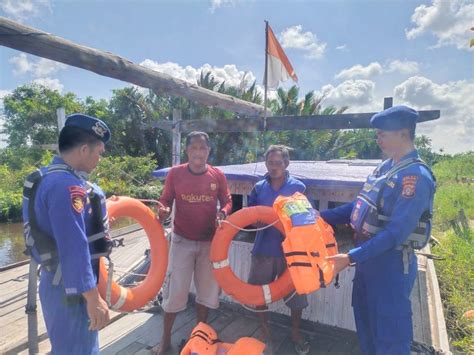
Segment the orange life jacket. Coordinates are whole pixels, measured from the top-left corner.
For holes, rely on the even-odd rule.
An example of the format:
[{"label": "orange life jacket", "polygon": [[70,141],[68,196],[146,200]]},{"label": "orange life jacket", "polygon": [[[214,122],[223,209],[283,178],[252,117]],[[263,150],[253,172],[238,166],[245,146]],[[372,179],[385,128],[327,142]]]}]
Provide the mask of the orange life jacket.
[{"label": "orange life jacket", "polygon": [[326,260],[327,255],[328,256],[337,254],[337,245],[332,227],[325,222],[303,194],[297,192],[290,197],[280,196],[275,200],[273,207],[277,214],[285,230],[286,237],[282,244],[283,249],[292,280],[298,294],[308,294],[314,291],[327,286],[332,280],[334,276],[334,264]]},{"label": "orange life jacket", "polygon": [[218,338],[217,334],[213,328],[207,324],[200,322],[193,330],[189,340],[181,351],[180,355],[244,355],[261,355],[265,349],[265,344],[256,339],[247,337],[240,338],[235,344],[221,342]]}]

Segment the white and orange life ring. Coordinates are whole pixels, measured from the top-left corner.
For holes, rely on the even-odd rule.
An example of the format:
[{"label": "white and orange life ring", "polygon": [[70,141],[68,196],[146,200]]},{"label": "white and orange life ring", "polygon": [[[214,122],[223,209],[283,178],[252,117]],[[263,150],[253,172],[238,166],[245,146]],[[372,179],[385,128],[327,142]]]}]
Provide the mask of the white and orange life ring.
[{"label": "white and orange life ring", "polygon": [[[122,217],[129,217],[135,220],[142,226],[146,233],[150,244],[150,265],[149,270],[144,280],[138,285],[134,287],[128,288],[123,287],[114,281],[111,282],[110,296],[111,309],[127,312],[135,310],[143,306],[157,295],[163,283],[167,268],[168,260],[168,243],[164,235],[164,231],[162,226],[151,209],[138,200],[133,198],[122,196],[118,197],[114,196],[107,200],[107,211],[110,219]],[[105,300],[107,296],[108,273],[103,256],[100,260],[99,282],[98,286],[100,295]]]},{"label": "white and orange life ring", "polygon": [[[218,283],[226,293],[238,301],[244,304],[256,306],[260,306],[272,303],[290,294],[294,289],[288,268],[278,279],[269,284],[263,285],[252,285],[245,282],[238,278],[232,270],[229,263],[228,255],[229,245],[239,230],[230,224],[243,228],[258,222],[262,222],[266,224],[271,224],[279,219],[273,208],[265,206],[256,206],[254,207],[244,208],[234,213],[227,218],[228,223],[224,223],[217,229],[212,242],[210,254],[210,258],[213,265],[213,271]],[[273,225],[284,235],[285,233],[281,221]]]}]

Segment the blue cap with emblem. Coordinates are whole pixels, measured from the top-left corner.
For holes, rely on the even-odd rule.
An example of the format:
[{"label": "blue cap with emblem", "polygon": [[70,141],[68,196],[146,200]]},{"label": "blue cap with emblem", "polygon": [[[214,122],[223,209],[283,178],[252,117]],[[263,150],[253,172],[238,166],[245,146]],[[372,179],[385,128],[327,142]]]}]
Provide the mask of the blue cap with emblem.
[{"label": "blue cap with emblem", "polygon": [[399,106],[394,106],[378,113],[373,116],[370,121],[370,124],[375,128],[388,131],[395,131],[407,128],[415,128],[419,117],[419,115],[417,111],[406,106],[398,105]]},{"label": "blue cap with emblem", "polygon": [[110,140],[111,134],[109,129],[106,124],[102,121],[94,117],[82,114],[73,114],[68,116],[65,123],[65,127],[68,126],[73,126],[84,130],[88,132],[102,141],[106,143]]}]

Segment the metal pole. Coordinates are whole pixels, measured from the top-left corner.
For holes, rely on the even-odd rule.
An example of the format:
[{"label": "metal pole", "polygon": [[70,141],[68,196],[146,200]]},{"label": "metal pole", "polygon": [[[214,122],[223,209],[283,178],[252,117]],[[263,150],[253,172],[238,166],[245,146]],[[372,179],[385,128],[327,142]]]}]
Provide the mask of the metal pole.
[{"label": "metal pole", "polygon": [[268,21],[265,20],[265,61],[264,82],[264,128],[266,128],[267,106],[267,100],[268,80],[268,25]]},{"label": "metal pole", "polygon": [[389,108],[393,106],[393,97],[385,97],[384,100],[384,110]]},{"label": "metal pole", "polygon": [[173,109],[173,114],[172,143],[172,166],[178,165],[180,164],[181,144],[181,138],[180,123],[182,116],[181,110],[177,109]]},{"label": "metal pole", "polygon": [[58,131],[59,133],[64,126],[65,124],[65,108],[63,107],[59,107],[56,111],[57,117],[58,127]]},{"label": "metal pole", "polygon": [[37,297],[37,280],[38,264],[31,255],[29,269],[28,287],[27,296],[27,303],[25,307],[25,313],[27,314],[28,324],[28,351],[30,355],[37,354],[38,352],[38,332],[37,309],[36,299]]}]

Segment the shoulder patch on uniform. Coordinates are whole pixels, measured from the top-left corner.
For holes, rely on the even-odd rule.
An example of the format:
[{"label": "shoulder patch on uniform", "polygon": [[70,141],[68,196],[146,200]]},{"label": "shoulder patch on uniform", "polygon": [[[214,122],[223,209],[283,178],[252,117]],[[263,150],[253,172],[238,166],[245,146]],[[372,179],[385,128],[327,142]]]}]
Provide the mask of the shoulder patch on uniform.
[{"label": "shoulder patch on uniform", "polygon": [[70,186],[69,189],[71,201],[71,204],[73,208],[77,213],[81,213],[84,209],[85,202],[86,192],[84,188],[80,186]]},{"label": "shoulder patch on uniform", "polygon": [[416,192],[416,184],[418,177],[419,176],[413,175],[407,175],[409,176],[404,176],[402,180],[402,196],[406,198],[411,198],[415,196]]}]

